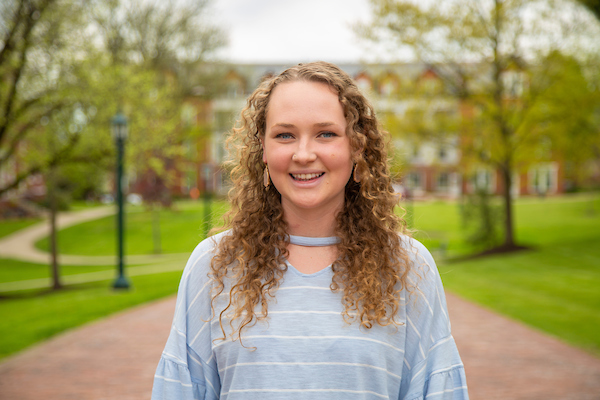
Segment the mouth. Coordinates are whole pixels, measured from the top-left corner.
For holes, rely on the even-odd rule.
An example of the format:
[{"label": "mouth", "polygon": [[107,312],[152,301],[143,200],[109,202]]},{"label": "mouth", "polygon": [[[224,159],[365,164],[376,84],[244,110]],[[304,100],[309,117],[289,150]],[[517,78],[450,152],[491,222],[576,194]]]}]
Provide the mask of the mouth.
[{"label": "mouth", "polygon": [[324,173],[311,173],[309,174],[290,174],[290,175],[294,180],[298,181],[302,181],[304,182],[313,180],[318,178],[324,175]]}]

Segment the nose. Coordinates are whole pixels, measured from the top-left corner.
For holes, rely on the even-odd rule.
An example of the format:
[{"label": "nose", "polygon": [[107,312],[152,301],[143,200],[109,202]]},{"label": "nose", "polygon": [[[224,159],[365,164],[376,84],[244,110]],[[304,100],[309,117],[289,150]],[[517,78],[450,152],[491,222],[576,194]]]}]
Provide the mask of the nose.
[{"label": "nose", "polygon": [[316,160],[317,156],[309,141],[305,140],[301,140],[298,145],[294,154],[293,155],[292,160],[300,164],[306,164],[312,162]]}]

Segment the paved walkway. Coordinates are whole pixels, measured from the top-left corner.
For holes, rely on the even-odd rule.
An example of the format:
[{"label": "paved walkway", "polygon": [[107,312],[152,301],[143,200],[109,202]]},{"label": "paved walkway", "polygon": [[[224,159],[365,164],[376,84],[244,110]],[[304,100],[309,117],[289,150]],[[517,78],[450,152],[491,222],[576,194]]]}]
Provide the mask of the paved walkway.
[{"label": "paved walkway", "polygon": [[[51,263],[51,255],[34,247],[34,243],[50,234],[49,222],[45,220],[0,239],[0,258],[6,258],[35,263]],[[141,255],[126,256],[124,260],[127,266],[127,276],[145,275],[182,269],[189,253],[179,254]],[[57,217],[57,228],[62,229],[80,223],[109,216],[116,212],[115,208],[110,206],[77,211],[60,213]],[[116,265],[117,261],[116,255],[112,256],[98,256],[58,255],[58,261],[60,265],[86,266]],[[46,288],[52,285],[51,277],[45,278],[0,283],[0,293],[20,290]],[[110,279],[114,277],[114,270],[92,272],[84,272],[80,274],[66,275],[61,276],[61,283],[66,285]]]},{"label": "paved walkway", "polygon": [[[154,371],[169,332],[174,309],[174,297],[141,306],[68,332],[7,359],[0,364],[0,400],[48,399],[53,400],[98,400],[105,399],[136,400],[149,399]],[[455,338],[465,365],[471,400],[522,400],[553,399],[600,400],[600,360],[550,337],[449,294],[448,303]],[[47,234],[40,225],[28,228],[0,241],[0,255],[38,262],[48,262],[48,255],[33,248],[32,242]],[[104,208],[75,213],[59,217],[59,227],[112,214],[112,209]],[[75,259],[75,265],[83,265],[82,260]],[[62,262],[68,262],[69,258],[63,258]]]},{"label": "paved walkway", "polygon": [[[0,239],[0,257],[15,259],[35,263],[48,263],[51,255],[34,247],[35,242],[49,235],[50,227],[48,221],[43,221]],[[57,220],[57,228],[61,229],[84,222],[101,218],[115,214],[116,210],[114,206],[104,206],[79,211],[59,213]],[[58,260],[61,265],[76,265],[80,266],[91,265],[115,265],[116,256],[93,256],[59,255]],[[189,252],[185,254],[141,255],[126,256],[125,261],[128,265],[137,264],[164,263],[180,261],[182,257],[189,256]]]},{"label": "paved walkway", "polygon": [[[49,262],[49,254],[38,249],[34,245],[36,241],[45,237],[49,236],[50,228],[48,221],[45,220],[41,222],[33,225],[0,239],[0,255],[5,258],[9,258],[36,263],[45,263]],[[115,213],[115,207],[106,206],[88,209],[80,211],[59,213],[56,221],[57,229],[62,229],[80,223],[105,217]],[[62,255],[58,257],[61,264],[68,260]],[[114,257],[111,257],[111,263],[114,263]]]},{"label": "paved walkway", "polygon": [[[154,371],[169,332],[174,308],[174,297],[133,309],[69,332],[17,355],[0,364],[0,400],[66,400],[70,399],[85,400],[117,399],[122,400],[146,400],[150,397]],[[455,337],[465,365],[471,400],[556,400],[560,399],[589,400],[600,400],[600,360],[549,337],[448,294],[448,303]]]}]

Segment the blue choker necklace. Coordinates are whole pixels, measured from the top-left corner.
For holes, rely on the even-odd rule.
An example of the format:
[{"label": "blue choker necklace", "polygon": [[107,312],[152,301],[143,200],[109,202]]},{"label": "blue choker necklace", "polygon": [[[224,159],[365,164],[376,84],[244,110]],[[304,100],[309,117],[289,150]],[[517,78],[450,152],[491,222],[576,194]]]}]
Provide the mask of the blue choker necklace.
[{"label": "blue choker necklace", "polygon": [[317,247],[328,246],[336,244],[340,242],[340,238],[335,236],[331,237],[309,237],[289,235],[290,243],[296,245],[310,247]]}]

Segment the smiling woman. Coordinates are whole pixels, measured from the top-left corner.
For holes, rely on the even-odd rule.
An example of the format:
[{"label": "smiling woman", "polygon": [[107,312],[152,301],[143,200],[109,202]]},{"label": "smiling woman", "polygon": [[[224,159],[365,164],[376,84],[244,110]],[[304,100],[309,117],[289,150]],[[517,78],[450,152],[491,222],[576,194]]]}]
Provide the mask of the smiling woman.
[{"label": "smiling woman", "polygon": [[[263,162],[268,166],[271,179],[275,187],[281,196],[281,202],[288,227],[288,234],[304,236],[333,236],[336,216],[343,206],[345,187],[351,174],[353,165],[350,143],[346,131],[347,125],[342,106],[336,93],[324,83],[296,81],[279,85],[272,93],[270,106],[266,122],[266,130],[263,142]],[[311,224],[306,224],[307,220],[320,222],[317,227]]]},{"label": "smiling woman", "polygon": [[431,255],[420,243],[406,235],[404,222],[394,212],[398,197],[393,189],[387,164],[386,135],[379,127],[374,111],[349,76],[333,64],[320,62],[298,65],[261,84],[249,98],[239,124],[233,130],[230,142],[239,146],[232,174],[233,188],[228,230],[200,243],[191,256],[181,280],[172,331],[156,371],[153,399],[338,399],[468,399],[463,366],[451,334],[442,282]]}]

